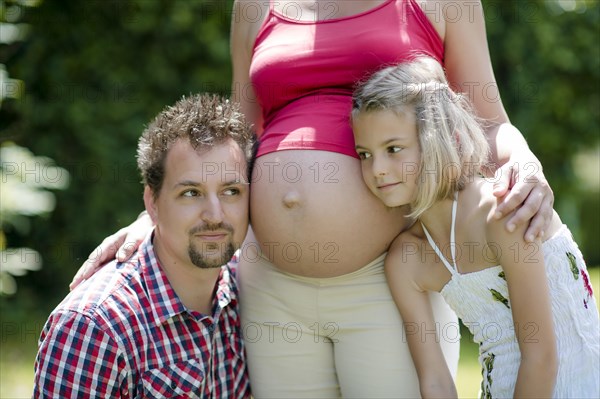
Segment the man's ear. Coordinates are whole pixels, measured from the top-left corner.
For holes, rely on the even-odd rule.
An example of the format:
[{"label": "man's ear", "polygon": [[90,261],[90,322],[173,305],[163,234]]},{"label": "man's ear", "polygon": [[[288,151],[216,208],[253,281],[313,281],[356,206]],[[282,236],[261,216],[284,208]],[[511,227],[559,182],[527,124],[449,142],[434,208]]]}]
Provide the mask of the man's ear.
[{"label": "man's ear", "polygon": [[146,185],[144,189],[144,193],[143,197],[146,210],[148,213],[152,221],[155,225],[157,224],[158,214],[156,203],[153,192],[150,187]]}]

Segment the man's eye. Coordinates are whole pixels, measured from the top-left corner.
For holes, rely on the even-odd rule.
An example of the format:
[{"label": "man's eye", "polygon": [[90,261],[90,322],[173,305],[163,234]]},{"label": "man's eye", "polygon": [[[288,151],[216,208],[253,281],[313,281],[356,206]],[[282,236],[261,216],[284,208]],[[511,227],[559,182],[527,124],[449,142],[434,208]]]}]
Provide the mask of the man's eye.
[{"label": "man's eye", "polygon": [[359,157],[361,160],[365,160],[371,157],[371,154],[367,152],[358,152]]}]

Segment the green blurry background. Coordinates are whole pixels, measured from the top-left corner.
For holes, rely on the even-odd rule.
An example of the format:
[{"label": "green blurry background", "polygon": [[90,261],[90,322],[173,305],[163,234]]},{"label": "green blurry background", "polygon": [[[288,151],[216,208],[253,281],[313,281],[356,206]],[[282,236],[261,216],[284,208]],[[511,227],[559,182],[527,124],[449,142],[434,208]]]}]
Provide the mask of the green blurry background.
[{"label": "green blurry background", "polygon": [[[228,40],[232,1],[220,0],[82,0],[76,1],[0,0],[0,134],[2,165],[0,251],[0,398],[28,397],[31,391],[32,367],[38,335],[48,314],[68,292],[68,283],[84,259],[104,237],[132,221],[143,208],[142,193],[134,158],[137,139],[146,123],[164,107],[186,94],[205,91],[229,94],[231,73]],[[556,197],[555,207],[574,233],[590,266],[600,264],[599,144],[600,88],[600,9],[598,1],[540,0],[484,0],[489,42],[495,72],[504,104],[514,124],[521,129],[543,164]],[[470,353],[460,367],[469,375],[460,394],[468,397],[477,393],[478,373],[471,346],[464,346]],[[248,7],[237,18],[258,18],[256,7]],[[592,272],[593,282],[598,290],[597,271]],[[450,1],[446,12],[455,12]]]}]

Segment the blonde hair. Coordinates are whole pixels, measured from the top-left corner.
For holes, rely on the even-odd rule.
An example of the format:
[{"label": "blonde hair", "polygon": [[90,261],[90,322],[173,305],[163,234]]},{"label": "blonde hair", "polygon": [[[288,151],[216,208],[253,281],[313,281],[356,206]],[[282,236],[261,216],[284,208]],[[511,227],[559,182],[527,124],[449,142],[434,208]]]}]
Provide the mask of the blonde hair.
[{"label": "blonde hair", "polygon": [[368,81],[359,84],[353,95],[352,119],[365,112],[391,110],[399,114],[414,112],[417,122],[417,132],[421,155],[417,181],[419,182],[415,198],[411,204],[411,217],[417,217],[437,202],[444,199],[450,198],[485,167],[489,149],[486,137],[465,95],[457,94],[449,87],[443,70],[437,61],[428,57],[419,57],[396,66],[386,68],[372,75]]}]

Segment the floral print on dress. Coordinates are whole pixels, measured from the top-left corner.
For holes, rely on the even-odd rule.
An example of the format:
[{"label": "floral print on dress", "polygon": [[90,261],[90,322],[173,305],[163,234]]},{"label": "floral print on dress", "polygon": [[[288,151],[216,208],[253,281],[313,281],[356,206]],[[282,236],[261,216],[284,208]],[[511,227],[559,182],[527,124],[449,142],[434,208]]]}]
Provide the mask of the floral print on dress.
[{"label": "floral print on dress", "polygon": [[492,399],[491,391],[492,383],[492,377],[491,375],[493,368],[495,358],[495,354],[491,353],[484,357],[482,362],[483,366],[482,371],[481,394],[480,399]]},{"label": "floral print on dress", "polygon": [[567,251],[566,255],[568,259],[571,271],[576,281],[579,277],[579,268],[577,267],[576,258],[572,253],[568,252]]},{"label": "floral print on dress", "polygon": [[590,297],[593,295],[593,289],[591,285],[589,280],[589,276],[586,272],[586,271],[582,269],[581,271],[585,288],[589,298]]},{"label": "floral print on dress", "polygon": [[494,289],[491,288],[489,289],[492,295],[493,299],[502,303],[509,309],[510,309],[509,300],[504,297],[500,292]]},{"label": "floral print on dress", "polygon": [[569,265],[571,269],[571,273],[573,273],[573,277],[575,280],[579,280],[579,276],[581,273],[581,279],[583,282],[583,287],[585,291],[585,296],[583,299],[583,305],[587,310],[588,306],[588,303],[594,294],[594,291],[590,282],[590,278],[583,267],[581,270],[577,264],[577,258],[571,252],[567,252],[566,254],[569,261]]},{"label": "floral print on dress", "polygon": [[570,252],[566,252],[566,255],[569,262],[570,268],[575,280],[579,280],[579,276],[581,273],[584,288],[585,292],[585,296],[583,299],[584,308],[588,309],[588,304],[590,300],[593,296],[593,290],[589,280],[589,277],[584,268],[579,268],[577,264],[576,257]]}]

